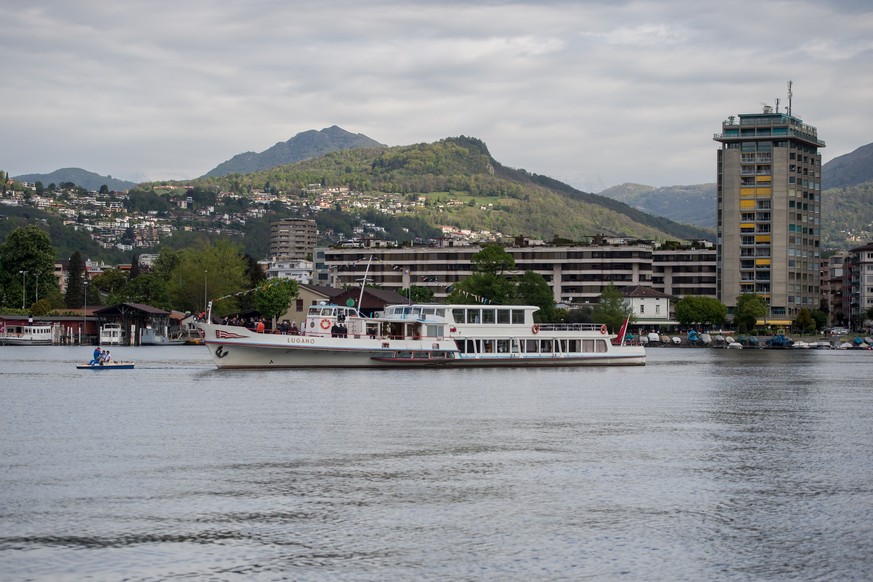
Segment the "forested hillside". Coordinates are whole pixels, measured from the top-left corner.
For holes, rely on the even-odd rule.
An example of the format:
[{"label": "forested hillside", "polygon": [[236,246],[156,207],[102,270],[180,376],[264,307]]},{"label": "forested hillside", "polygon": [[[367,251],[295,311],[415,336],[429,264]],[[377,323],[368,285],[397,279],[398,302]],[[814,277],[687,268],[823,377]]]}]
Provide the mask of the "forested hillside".
[{"label": "forested hillside", "polygon": [[873,180],[850,187],[829,189],[822,194],[822,246],[826,249],[846,249],[865,244],[873,240]]},{"label": "forested hillside", "polygon": [[302,192],[307,184],[320,184],[325,187],[347,186],[366,197],[378,193],[396,193],[423,201],[413,214],[432,225],[448,225],[471,229],[486,229],[512,236],[520,235],[550,240],[555,237],[579,240],[599,234],[661,240],[668,238],[694,239],[712,237],[707,231],[643,213],[624,204],[601,196],[585,193],[550,178],[502,166],[491,157],[484,143],[477,139],[462,136],[433,143],[389,148],[358,149],[333,152],[321,157],[256,173],[202,178],[193,182],[196,186],[224,191],[249,192],[259,189],[282,192]]}]

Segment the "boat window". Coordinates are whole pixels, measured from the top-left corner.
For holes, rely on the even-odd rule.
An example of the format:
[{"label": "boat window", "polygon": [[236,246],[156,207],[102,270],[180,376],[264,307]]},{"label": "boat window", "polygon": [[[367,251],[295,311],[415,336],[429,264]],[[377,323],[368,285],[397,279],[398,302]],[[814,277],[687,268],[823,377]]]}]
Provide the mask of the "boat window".
[{"label": "boat window", "polygon": [[496,322],[495,313],[495,309],[482,309],[482,323],[487,324],[492,324]]},{"label": "boat window", "polygon": [[455,323],[466,323],[465,316],[465,309],[455,308],[457,309],[452,309],[452,313],[453,317]]},{"label": "boat window", "polygon": [[553,350],[553,340],[541,340],[542,344],[541,347],[541,351],[545,353],[546,352],[552,352]]},{"label": "boat window", "polygon": [[524,310],[517,310],[513,309],[512,312],[512,323],[517,324],[521,324],[525,323]]},{"label": "boat window", "polygon": [[495,340],[491,339],[486,340],[482,340],[483,353],[495,353]]},{"label": "boat window", "polygon": [[607,345],[605,340],[596,340],[595,347],[595,351],[598,353],[603,353],[607,352]]},{"label": "boat window", "polygon": [[568,349],[567,351],[572,353],[576,353],[580,352],[581,344],[580,340],[569,340]]},{"label": "boat window", "polygon": [[436,316],[444,318],[446,316],[446,312],[445,309],[444,309],[439,308],[435,309],[435,314]]},{"label": "boat window", "polygon": [[498,309],[497,312],[497,324],[511,324],[510,310],[504,309]]},{"label": "boat window", "polygon": [[497,352],[500,353],[505,353],[509,352],[509,340],[497,340]]},{"label": "boat window", "polygon": [[594,339],[583,339],[582,342],[583,349],[581,350],[585,353],[594,353]]},{"label": "boat window", "polygon": [[530,340],[525,340],[525,353],[539,353],[539,344],[538,340],[532,340],[528,339]]},{"label": "boat window", "polygon": [[519,342],[517,339],[513,338],[511,341],[511,347],[512,353],[519,353],[520,349]]},{"label": "boat window", "polygon": [[426,325],[426,335],[429,337],[441,337],[442,335],[443,325]]},{"label": "boat window", "polygon": [[481,313],[479,309],[467,309],[467,323],[477,324],[481,322]]}]

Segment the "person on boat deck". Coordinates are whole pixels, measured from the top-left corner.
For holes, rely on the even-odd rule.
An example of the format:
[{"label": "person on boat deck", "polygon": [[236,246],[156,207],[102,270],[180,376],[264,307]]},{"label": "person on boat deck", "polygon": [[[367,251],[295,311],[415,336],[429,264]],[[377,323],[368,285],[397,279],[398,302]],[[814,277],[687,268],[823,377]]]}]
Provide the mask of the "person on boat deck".
[{"label": "person on boat deck", "polygon": [[109,363],[111,360],[111,355],[108,349],[104,353],[102,361],[104,363]]},{"label": "person on boat deck", "polygon": [[100,347],[99,346],[94,349],[93,356],[92,360],[88,364],[92,366],[100,362],[102,357],[102,351]]}]

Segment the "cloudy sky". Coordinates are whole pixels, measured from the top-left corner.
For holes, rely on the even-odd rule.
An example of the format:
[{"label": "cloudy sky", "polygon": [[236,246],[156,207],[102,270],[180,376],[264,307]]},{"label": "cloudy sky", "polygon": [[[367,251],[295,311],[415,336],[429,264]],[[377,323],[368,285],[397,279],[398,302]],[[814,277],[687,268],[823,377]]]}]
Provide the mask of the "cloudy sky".
[{"label": "cloudy sky", "polygon": [[658,186],[714,182],[716,142],[711,139],[728,115],[759,112],[763,104],[787,108],[787,80],[793,80],[792,113],[818,128],[825,162],[873,141],[873,3],[868,0],[603,1],[311,0],[161,0],[110,2],[103,0],[6,0],[0,48],[3,78],[0,96],[0,169],[15,175],[74,167],[133,181],[196,178],[239,152],[264,150],[303,131],[336,125],[392,146],[428,142],[462,134],[482,139],[498,162],[555,178],[592,193],[627,181]]}]

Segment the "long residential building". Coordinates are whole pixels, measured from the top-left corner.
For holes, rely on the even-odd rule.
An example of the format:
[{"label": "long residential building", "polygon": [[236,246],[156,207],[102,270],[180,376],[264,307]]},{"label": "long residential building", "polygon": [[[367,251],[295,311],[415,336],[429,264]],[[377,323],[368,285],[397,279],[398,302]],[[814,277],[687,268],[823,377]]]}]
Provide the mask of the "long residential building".
[{"label": "long residential building", "polygon": [[[518,274],[529,270],[542,275],[551,287],[557,303],[570,305],[596,302],[607,286],[613,283],[616,287],[645,286],[674,296],[695,295],[716,296],[715,249],[677,250],[656,250],[650,244],[601,246],[534,246],[506,247],[506,251],[513,256]],[[334,287],[359,286],[363,280],[386,289],[399,291],[413,285],[431,288],[437,301],[449,295],[453,285],[473,274],[472,257],[482,249],[475,246],[458,247],[346,248],[324,249],[324,264],[328,272],[328,284]]]}]

